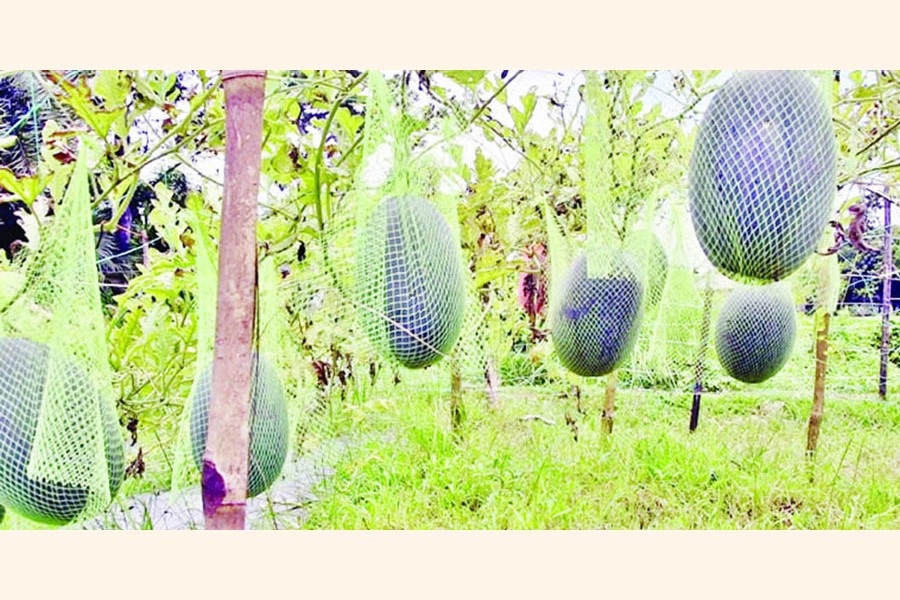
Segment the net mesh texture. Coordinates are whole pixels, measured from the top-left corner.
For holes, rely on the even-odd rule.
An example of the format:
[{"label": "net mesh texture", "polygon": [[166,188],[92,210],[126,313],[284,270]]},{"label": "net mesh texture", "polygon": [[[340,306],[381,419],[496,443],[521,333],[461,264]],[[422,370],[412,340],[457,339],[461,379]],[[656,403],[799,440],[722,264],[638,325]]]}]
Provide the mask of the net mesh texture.
[{"label": "net mesh texture", "polygon": [[751,71],[736,74],[716,92],[701,122],[691,161],[689,182],[691,213],[699,242],[712,264],[726,276],[747,282],[764,283],[783,279],[798,269],[813,252],[821,237],[833,204],[836,183],[837,151],[829,106],[814,78],[802,71]]},{"label": "net mesh texture", "polygon": [[[289,408],[291,404],[282,384],[283,372],[281,359],[271,360],[270,355],[280,356],[285,353],[283,323],[287,320],[279,301],[277,282],[272,261],[260,261],[257,323],[249,421],[250,434],[248,464],[248,497],[254,497],[268,490],[281,473],[289,453],[291,438],[291,424],[297,413]],[[189,489],[198,483],[208,431],[208,414],[212,383],[212,364],[214,352],[217,284],[216,251],[207,226],[196,209],[191,220],[197,234],[197,253],[196,260],[198,331],[197,376],[184,410],[173,472],[172,488],[177,491]]]},{"label": "net mesh texture", "polygon": [[749,383],[758,383],[770,378],[782,368],[793,351],[797,327],[795,313],[789,286],[783,282],[759,287],[742,286],[732,291],[723,305],[716,324],[716,351],[722,365],[728,374],[738,380]]},{"label": "net mesh texture", "polygon": [[550,332],[557,358],[564,367],[576,375],[594,377],[610,374],[626,361],[638,337],[644,311],[647,282],[646,267],[650,267],[650,247],[644,246],[633,256],[639,245],[624,246],[616,230],[610,188],[611,183],[610,162],[609,100],[595,72],[587,72],[585,76],[585,101],[587,109],[582,148],[586,234],[583,240],[577,240],[560,225],[552,209],[547,210],[548,246],[551,269]]},{"label": "net mesh texture", "polygon": [[0,343],[0,463],[0,503],[14,513],[39,523],[56,526],[83,520],[105,509],[116,495],[124,476],[124,446],[113,400],[95,255],[85,153],[81,153],[63,198],[53,219],[45,226],[38,250],[26,259],[24,286],[2,312],[3,339]]}]

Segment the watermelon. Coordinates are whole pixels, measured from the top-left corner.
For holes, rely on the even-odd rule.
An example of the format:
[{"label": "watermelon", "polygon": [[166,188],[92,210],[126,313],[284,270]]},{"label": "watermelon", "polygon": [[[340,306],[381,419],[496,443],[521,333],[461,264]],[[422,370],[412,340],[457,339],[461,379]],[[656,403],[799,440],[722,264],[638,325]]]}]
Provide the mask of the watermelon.
[{"label": "watermelon", "polygon": [[709,260],[719,271],[735,280],[762,283],[782,280],[798,269],[815,250],[823,234],[833,207],[836,189],[837,150],[829,105],[813,79],[803,71],[753,71],[736,74],[715,94],[701,122],[691,160],[689,179],[690,210],[698,241]]},{"label": "watermelon", "polygon": [[368,308],[361,313],[368,334],[374,345],[389,358],[408,368],[415,369],[429,366],[451,351],[461,331],[465,308],[465,281],[458,243],[446,220],[428,201],[414,197],[387,197],[375,207],[362,234],[362,251],[359,257],[357,274],[359,286],[360,303]]},{"label": "watermelon", "polygon": [[604,375],[614,370],[626,359],[635,343],[643,314],[644,278],[636,261],[628,252],[616,251],[597,251],[598,277],[588,278],[588,255],[584,252],[573,261],[562,287],[559,301],[555,302],[551,317],[551,335],[557,355],[564,367],[576,374],[590,377]]},{"label": "watermelon", "polygon": [[718,317],[716,327],[716,349],[720,362],[727,373],[737,380],[749,383],[760,383],[775,375],[786,363],[793,349],[797,327],[795,313],[789,290],[782,283],[763,286],[741,286],[730,293]]},{"label": "watermelon", "polygon": [[[93,493],[88,487],[31,478],[27,470],[42,408],[43,398],[51,355],[66,385],[70,386],[71,393],[96,398],[103,421],[104,445],[110,497],[115,497],[124,478],[124,448],[114,407],[102,399],[83,370],[70,361],[54,353],[46,345],[20,338],[0,338],[0,374],[4,375],[0,383],[0,502],[13,511],[30,520],[51,525],[66,525],[81,515]],[[73,425],[72,434],[78,434],[79,415],[64,415]]]},{"label": "watermelon", "polygon": [[[277,373],[266,358],[255,354],[254,363],[250,420],[250,436],[248,486],[248,497],[253,497],[267,490],[280,474],[287,456],[289,443],[289,421],[283,389]],[[190,433],[193,459],[199,471],[205,453],[208,431],[208,418],[212,379],[211,365],[199,377],[192,399],[190,419]]]}]

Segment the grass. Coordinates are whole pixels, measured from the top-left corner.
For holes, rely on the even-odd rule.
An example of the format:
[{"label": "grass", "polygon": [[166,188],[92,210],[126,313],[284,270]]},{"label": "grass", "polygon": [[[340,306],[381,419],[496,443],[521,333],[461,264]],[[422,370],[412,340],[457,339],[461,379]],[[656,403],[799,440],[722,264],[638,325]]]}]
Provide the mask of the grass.
[{"label": "grass", "polygon": [[[816,456],[808,460],[805,450],[814,369],[812,319],[802,316],[793,357],[778,375],[756,387],[729,381],[712,359],[709,374],[719,392],[704,395],[699,430],[688,433],[690,393],[619,389],[613,436],[604,437],[599,429],[604,381],[582,388],[581,401],[562,392],[569,385],[552,378],[541,386],[504,387],[499,409],[490,411],[482,394],[470,393],[464,403],[468,414],[458,439],[449,428],[448,395],[434,392],[379,395],[380,409],[355,422],[355,428],[371,434],[339,459],[334,475],[322,483],[301,527],[351,529],[566,529],[623,528],[786,529],[898,528],[900,519],[900,403],[877,401],[878,319],[839,315],[832,320],[831,350],[824,422]],[[900,371],[892,364],[889,371],[889,398],[900,398]]]},{"label": "grass", "polygon": [[[879,319],[839,315],[833,319],[824,421],[817,454],[812,462],[805,457],[806,429],[811,404],[814,365],[811,318],[802,317],[793,356],[781,372],[764,384],[753,386],[729,380],[711,357],[707,380],[717,392],[704,394],[698,431],[688,433],[691,396],[686,386],[674,391],[619,389],[614,433],[606,438],[599,429],[604,380],[588,383],[581,378],[563,377],[554,360],[522,361],[514,367],[528,385],[503,386],[498,408],[491,411],[481,390],[467,388],[463,404],[466,414],[458,436],[450,430],[449,409],[446,365],[419,374],[403,373],[404,383],[396,387],[388,376],[374,388],[352,384],[343,402],[335,396],[316,417],[301,422],[304,455],[321,451],[335,471],[317,485],[313,500],[297,499],[298,505],[272,521],[278,528],[353,529],[515,529],[693,528],[714,529],[873,529],[900,528],[900,403],[900,368],[889,366],[888,403],[877,400]],[[172,446],[161,439],[144,437],[145,474],[125,481],[120,498],[168,487]],[[346,440],[340,452],[329,450],[329,441]],[[580,400],[570,390],[573,382],[581,386]],[[8,516],[1,529],[15,526]]]},{"label": "grass", "polygon": [[[311,506],[304,528],[436,529],[749,528],[893,528],[900,525],[900,452],[895,440],[900,432],[900,405],[833,399],[828,406],[819,451],[813,464],[805,458],[805,430],[809,402],[761,400],[736,393],[706,398],[698,431],[688,434],[689,397],[622,391],[613,435],[604,439],[598,426],[602,391],[597,387],[582,399],[583,414],[568,400],[535,397],[530,390],[507,390],[499,411],[489,411],[480,398],[467,398],[468,415],[458,442],[441,416],[447,399],[438,395],[410,397],[396,403],[393,419],[384,421],[385,433],[348,452],[338,464],[334,476],[321,485],[319,502]],[[521,416],[539,414],[546,420],[521,420]]]}]

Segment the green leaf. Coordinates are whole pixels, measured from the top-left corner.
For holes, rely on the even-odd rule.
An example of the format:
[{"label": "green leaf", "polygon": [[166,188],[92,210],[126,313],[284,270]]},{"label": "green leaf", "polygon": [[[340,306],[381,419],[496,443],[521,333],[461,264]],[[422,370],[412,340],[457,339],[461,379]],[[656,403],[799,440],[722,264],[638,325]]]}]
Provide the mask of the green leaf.
[{"label": "green leaf", "polygon": [[515,128],[519,135],[523,135],[534,112],[537,99],[533,88],[529,93],[521,98],[523,109],[521,111],[514,107],[510,107],[511,116],[512,116]]},{"label": "green leaf", "polygon": [[278,173],[284,174],[291,173],[294,169],[294,163],[290,156],[290,149],[286,144],[281,146],[271,160],[271,167]]},{"label": "green leaf", "polygon": [[68,105],[102,138],[106,138],[113,123],[118,119],[124,116],[126,109],[122,107],[114,109],[101,109],[95,106],[91,100],[91,93],[89,88],[83,84],[75,85],[63,79],[61,85],[67,94],[62,99]]},{"label": "green leaf", "polygon": [[446,70],[441,72],[454,81],[463,85],[472,87],[479,83],[484,77],[487,72],[486,70]]},{"label": "green leaf", "polygon": [[296,99],[292,99],[288,105],[285,110],[285,115],[290,121],[294,121],[299,118],[301,112],[301,108],[299,103]]},{"label": "green leaf", "polygon": [[126,74],[117,70],[103,70],[99,72],[95,86],[95,91],[96,95],[104,100],[107,108],[114,108],[124,106],[126,102],[128,92],[130,91],[130,84]]},{"label": "green leaf", "polygon": [[36,176],[30,176],[21,178],[17,178],[13,172],[5,167],[0,167],[0,186],[15,195],[30,207],[38,196],[43,192],[50,180],[50,176],[46,175],[42,177]]},{"label": "green leaf", "polygon": [[347,110],[339,110],[336,114],[335,119],[343,130],[350,136],[354,136],[357,132],[363,123],[364,117],[360,115],[354,115]]}]

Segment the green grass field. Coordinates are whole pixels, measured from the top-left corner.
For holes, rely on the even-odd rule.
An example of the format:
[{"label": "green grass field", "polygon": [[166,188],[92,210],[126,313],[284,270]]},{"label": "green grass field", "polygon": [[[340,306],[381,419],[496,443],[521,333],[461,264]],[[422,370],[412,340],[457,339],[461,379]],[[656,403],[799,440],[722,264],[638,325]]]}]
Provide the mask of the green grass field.
[{"label": "green grass field", "polygon": [[[599,430],[599,392],[582,398],[583,415],[567,402],[552,398],[541,401],[523,390],[508,390],[499,411],[490,413],[480,402],[470,401],[460,440],[456,441],[442,412],[441,397],[416,397],[395,405],[395,418],[385,422],[385,434],[351,450],[339,461],[334,475],[320,486],[320,501],[310,505],[304,528],[475,528],[480,529],[561,528],[893,528],[900,525],[900,407],[895,403],[832,400],[828,405],[819,450],[813,464],[806,461],[805,448],[809,401],[760,401],[739,393],[708,397],[702,409],[700,426],[694,434],[688,432],[689,398],[622,392],[613,435],[605,439]],[[536,414],[548,420],[521,420],[522,416]]]},{"label": "green grass field", "polygon": [[[699,428],[693,434],[688,431],[691,394],[619,389],[613,434],[605,438],[600,430],[602,382],[583,388],[579,403],[560,386],[504,387],[498,409],[489,409],[482,393],[469,393],[465,399],[466,416],[458,439],[450,430],[447,394],[414,394],[383,401],[378,411],[356,421],[355,429],[367,431],[366,442],[350,448],[316,492],[320,500],[307,506],[306,519],[293,525],[314,528],[496,529],[671,528],[731,529],[736,528],[897,528],[900,524],[900,411],[897,369],[891,364],[888,402],[877,398],[878,354],[867,342],[878,330],[877,319],[840,316],[833,320],[830,378],[818,452],[812,461],[805,454],[814,369],[811,319],[803,318],[793,358],[778,376],[758,387],[722,382],[723,391],[704,395]],[[718,381],[722,376],[714,366],[709,378]]]}]

